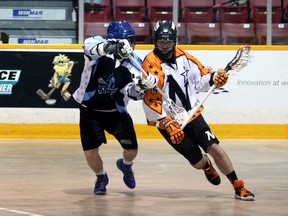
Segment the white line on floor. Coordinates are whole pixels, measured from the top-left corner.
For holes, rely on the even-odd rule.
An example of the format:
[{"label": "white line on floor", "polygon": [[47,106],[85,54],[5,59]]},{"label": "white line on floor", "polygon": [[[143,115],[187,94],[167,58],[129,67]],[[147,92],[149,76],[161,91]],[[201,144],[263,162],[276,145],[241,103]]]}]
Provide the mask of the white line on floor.
[{"label": "white line on floor", "polygon": [[0,211],[4,211],[11,212],[24,215],[33,216],[42,216],[44,215],[35,214],[27,212],[16,210],[4,208],[0,207]]}]

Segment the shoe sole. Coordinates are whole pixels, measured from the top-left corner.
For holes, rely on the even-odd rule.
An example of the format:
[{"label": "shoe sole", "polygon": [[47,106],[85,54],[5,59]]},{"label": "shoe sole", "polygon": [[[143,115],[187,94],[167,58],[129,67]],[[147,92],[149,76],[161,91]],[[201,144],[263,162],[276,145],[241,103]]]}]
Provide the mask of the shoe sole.
[{"label": "shoe sole", "polygon": [[99,192],[94,192],[95,195],[106,195],[106,192],[102,191],[97,191]]},{"label": "shoe sole", "polygon": [[244,201],[255,201],[255,197],[251,196],[246,197],[242,197],[238,195],[235,195],[235,199],[238,199]]}]

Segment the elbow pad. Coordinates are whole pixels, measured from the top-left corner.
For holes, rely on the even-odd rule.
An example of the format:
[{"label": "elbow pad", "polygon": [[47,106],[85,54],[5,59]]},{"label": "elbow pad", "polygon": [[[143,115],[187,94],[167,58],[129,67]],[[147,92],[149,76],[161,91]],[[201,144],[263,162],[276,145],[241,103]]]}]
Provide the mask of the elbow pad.
[{"label": "elbow pad", "polygon": [[91,54],[101,56],[103,56],[107,54],[107,52],[105,52],[105,47],[108,45],[105,43],[100,43],[96,45],[91,49]]}]

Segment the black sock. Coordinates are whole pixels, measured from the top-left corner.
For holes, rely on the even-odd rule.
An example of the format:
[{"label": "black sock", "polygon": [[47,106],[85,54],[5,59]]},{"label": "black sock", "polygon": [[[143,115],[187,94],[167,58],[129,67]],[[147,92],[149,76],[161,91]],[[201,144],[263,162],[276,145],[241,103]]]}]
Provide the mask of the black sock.
[{"label": "black sock", "polygon": [[231,183],[232,185],[236,179],[237,180],[238,180],[237,176],[234,170],[230,173],[231,174],[226,175],[229,180]]}]

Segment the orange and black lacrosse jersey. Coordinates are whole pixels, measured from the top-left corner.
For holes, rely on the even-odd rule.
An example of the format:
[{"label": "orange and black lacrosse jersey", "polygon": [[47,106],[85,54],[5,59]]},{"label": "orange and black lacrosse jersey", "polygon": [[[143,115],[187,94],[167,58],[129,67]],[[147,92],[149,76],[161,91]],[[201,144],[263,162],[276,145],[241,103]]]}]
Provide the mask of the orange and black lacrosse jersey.
[{"label": "orange and black lacrosse jersey", "polygon": [[[170,100],[172,100],[177,106],[185,108],[188,112],[199,103],[197,96],[197,92],[201,92],[208,91],[210,87],[209,81],[211,76],[208,69],[203,66],[195,57],[179,48],[175,48],[176,64],[170,64],[161,60],[152,50],[145,58],[142,65],[143,69],[148,73],[157,76],[159,80],[158,82],[158,86]],[[165,100],[161,94],[154,90],[146,90],[143,101],[143,108],[149,125],[155,125],[158,121],[160,119],[168,115],[163,108],[165,105]],[[198,114],[202,111],[202,107]]]}]

